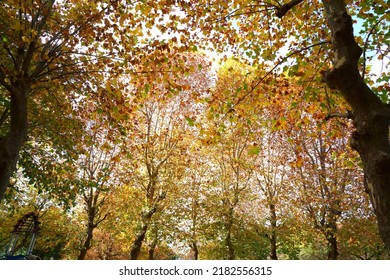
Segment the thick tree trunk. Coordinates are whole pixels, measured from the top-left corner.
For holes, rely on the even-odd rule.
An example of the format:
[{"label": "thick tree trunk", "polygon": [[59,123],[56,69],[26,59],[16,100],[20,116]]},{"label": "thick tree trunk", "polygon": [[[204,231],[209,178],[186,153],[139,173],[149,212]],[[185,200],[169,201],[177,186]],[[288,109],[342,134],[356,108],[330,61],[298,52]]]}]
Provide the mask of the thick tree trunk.
[{"label": "thick tree trunk", "polygon": [[337,260],[337,258],[339,254],[337,247],[337,241],[336,237],[332,236],[331,235],[328,239],[329,246],[328,253],[328,260]]},{"label": "thick tree trunk", "polygon": [[379,99],[367,85],[359,73],[358,64],[362,51],[355,41],[353,34],[352,19],[347,13],[344,1],[340,0],[323,0],[325,8],[329,27],[331,31],[333,48],[335,57],[333,69],[325,75],[325,80],[330,87],[338,89],[352,108],[352,117],[356,130],[353,134],[351,140],[351,146],[359,153],[362,160],[365,177],[365,186],[376,214],[380,234],[389,253],[390,253],[390,154],[389,131],[390,109],[384,104]]},{"label": "thick tree trunk", "polygon": [[235,258],[235,254],[233,244],[231,237],[231,232],[229,231],[228,233],[225,241],[227,249],[227,260],[234,260]]},{"label": "thick tree trunk", "polygon": [[27,137],[28,120],[27,115],[27,110],[28,94],[29,94],[31,85],[27,82],[19,81],[13,84],[11,94],[11,107],[10,111],[11,123],[9,131],[7,135],[0,138],[0,201],[3,199],[11,177],[15,171],[19,156],[20,151]]},{"label": "thick tree trunk", "polygon": [[277,221],[275,205],[271,204],[269,205],[270,217],[271,229],[271,233],[269,237],[270,243],[270,254],[269,256],[271,260],[276,260],[278,259],[277,254],[277,235],[276,231],[277,227]]}]

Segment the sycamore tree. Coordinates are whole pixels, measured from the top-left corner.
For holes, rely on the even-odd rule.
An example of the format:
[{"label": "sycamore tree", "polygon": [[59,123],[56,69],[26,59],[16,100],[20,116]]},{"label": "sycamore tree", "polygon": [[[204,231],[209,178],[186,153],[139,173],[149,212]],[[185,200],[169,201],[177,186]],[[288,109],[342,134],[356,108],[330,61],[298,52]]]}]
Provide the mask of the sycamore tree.
[{"label": "sycamore tree", "polygon": [[[351,118],[355,129],[351,136],[350,146],[359,153],[363,163],[364,185],[368,192],[377,217],[380,235],[390,252],[390,160],[389,127],[390,110],[386,103],[388,99],[388,85],[389,73],[383,70],[378,79],[372,79],[369,65],[370,59],[376,58],[378,63],[389,55],[389,10],[386,1],[300,0],[276,1],[231,0],[227,1],[176,1],[186,16],[181,18],[183,24],[192,27],[193,32],[189,31],[190,38],[195,40],[198,33],[209,39],[206,47],[213,46],[221,50],[228,50],[239,55],[248,57],[252,64],[261,68],[274,69],[286,62],[284,70],[293,75],[300,76],[303,84],[309,85],[311,81],[324,82],[332,90],[332,94],[341,94],[350,106],[347,112],[337,112],[337,115]],[[263,81],[263,75],[246,90],[248,95]],[[312,91],[311,95],[316,96],[316,91]]]}]

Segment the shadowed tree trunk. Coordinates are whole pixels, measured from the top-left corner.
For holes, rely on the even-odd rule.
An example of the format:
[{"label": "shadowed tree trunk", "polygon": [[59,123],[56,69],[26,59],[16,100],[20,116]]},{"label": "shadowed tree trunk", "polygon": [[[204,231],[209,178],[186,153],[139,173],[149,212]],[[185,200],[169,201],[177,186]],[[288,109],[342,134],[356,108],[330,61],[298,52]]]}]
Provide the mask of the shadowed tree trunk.
[{"label": "shadowed tree trunk", "polygon": [[234,211],[233,207],[230,207],[229,210],[227,224],[226,222],[227,234],[225,239],[225,243],[227,251],[227,257],[226,255],[227,260],[233,260],[235,259],[235,255],[234,246],[232,240],[231,232],[232,232],[233,221],[234,215]]},{"label": "shadowed tree trunk", "polygon": [[271,229],[271,233],[269,237],[270,243],[270,255],[269,255],[271,260],[276,260],[278,259],[277,254],[277,236],[276,232],[277,224],[277,219],[275,205],[271,204],[269,205],[270,217]]},{"label": "shadowed tree trunk", "polygon": [[339,254],[338,251],[338,244],[336,236],[332,233],[329,233],[327,237],[328,245],[328,260],[337,260]]},{"label": "shadowed tree trunk", "polygon": [[150,221],[153,215],[156,211],[155,207],[149,211],[145,213],[142,213],[142,225],[140,230],[139,230],[133,243],[130,252],[130,260],[137,260],[139,256],[141,250],[142,244],[145,238],[146,234],[147,233]]},{"label": "shadowed tree trunk", "polygon": [[148,258],[150,260],[154,260],[154,255],[157,244],[157,240],[153,240],[153,241],[150,245],[149,243]]},{"label": "shadowed tree trunk", "polygon": [[[346,3],[342,0],[323,0],[327,22],[331,35],[331,39],[334,57],[333,66],[324,76],[324,80],[330,88],[337,89],[352,108],[350,116],[356,129],[351,138],[351,147],[358,152],[362,160],[365,179],[365,188],[368,193],[377,218],[379,232],[390,255],[390,145],[389,138],[390,108],[380,100],[376,94],[370,89],[359,72],[359,60],[362,54],[362,50],[357,43],[353,34],[353,21],[346,9]],[[276,15],[281,18],[293,7],[300,4],[304,0],[293,0],[279,8]]]},{"label": "shadowed tree trunk", "polygon": [[154,224],[151,230],[150,238],[148,238],[152,240],[150,242],[148,245],[148,259],[150,260],[154,260],[154,256],[155,250],[157,246],[158,242],[158,229],[157,229],[155,224]]},{"label": "shadowed tree trunk", "polygon": [[87,237],[83,244],[83,246],[80,251],[78,258],[78,260],[84,260],[88,251],[91,247],[92,244],[91,244],[93,237],[93,230],[96,228],[93,223],[88,222],[87,231]]},{"label": "shadowed tree trunk", "polygon": [[136,237],[131,248],[130,255],[130,260],[137,260],[139,256],[142,245],[142,243],[145,238],[148,227],[147,225],[144,225],[139,232],[138,232]]},{"label": "shadowed tree trunk", "polygon": [[193,253],[193,258],[194,260],[198,260],[199,253],[198,248],[197,242],[195,241],[190,245],[192,246],[190,246]]},{"label": "shadowed tree trunk", "polygon": [[7,134],[0,138],[0,201],[3,199],[7,188],[9,184],[9,180],[16,168],[19,157],[19,153],[27,137],[28,122],[27,115],[27,109],[28,95],[30,91],[31,85],[29,82],[21,81],[16,81],[9,89],[11,96],[10,115],[11,121],[9,130]]},{"label": "shadowed tree trunk", "polygon": [[333,48],[335,56],[333,69],[329,71],[325,76],[325,80],[330,87],[339,90],[352,108],[352,117],[354,125],[356,129],[351,138],[351,146],[359,153],[363,163],[363,168],[365,176],[365,187],[369,195],[377,217],[379,232],[390,254],[390,155],[389,132],[390,110],[375,94],[367,85],[359,72],[358,62],[363,50],[357,44],[353,35],[352,19],[347,13],[344,1],[340,0],[328,0],[323,1],[325,8],[328,21],[328,25],[331,31]]},{"label": "shadowed tree trunk", "polygon": [[84,260],[88,251],[92,247],[93,232],[99,225],[102,222],[107,218],[108,214],[102,215],[100,207],[104,200],[99,202],[100,191],[95,191],[95,192],[91,189],[90,196],[85,196],[85,203],[87,208],[86,210],[88,215],[87,230],[87,236],[79,253],[78,260]]}]

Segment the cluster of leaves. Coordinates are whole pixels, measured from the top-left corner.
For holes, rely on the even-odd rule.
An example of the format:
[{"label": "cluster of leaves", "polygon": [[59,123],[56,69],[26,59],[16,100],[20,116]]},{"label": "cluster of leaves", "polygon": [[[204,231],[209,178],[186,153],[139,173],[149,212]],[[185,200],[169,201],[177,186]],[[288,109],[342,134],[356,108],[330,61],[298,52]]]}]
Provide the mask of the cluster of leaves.
[{"label": "cluster of leaves", "polygon": [[[330,248],[337,241],[339,258],[385,258],[367,197],[362,188],[360,162],[346,144],[352,125],[347,121],[334,118],[350,110],[334,92],[322,85],[319,75],[327,68],[332,56],[326,47],[328,35],[319,1],[308,1],[287,15],[295,19],[274,20],[281,7],[278,1],[233,0],[229,1],[137,1],[131,4],[126,1],[68,1],[56,3],[49,1],[3,1],[0,17],[2,43],[0,82],[0,134],[5,135],[9,127],[10,96],[6,86],[12,77],[18,77],[14,54],[23,49],[32,48],[32,56],[25,74],[34,81],[29,99],[29,139],[22,152],[13,186],[8,189],[7,200],[0,212],[5,225],[12,225],[16,216],[29,209],[42,213],[43,230],[35,251],[44,258],[74,259],[87,248],[86,259],[126,259],[137,241],[141,240],[140,258],[263,259],[267,258],[328,259]],[[369,74],[368,60],[388,57],[388,12],[383,1],[351,4],[357,21],[365,18],[361,33],[367,61],[362,71],[383,101],[388,101],[388,73],[384,73],[377,79]],[[227,51],[237,57],[226,61],[216,70],[197,49]],[[11,226],[2,228],[1,237],[6,242]],[[207,44],[201,45],[198,38],[209,38]],[[91,244],[83,243],[89,238],[93,239]]]}]

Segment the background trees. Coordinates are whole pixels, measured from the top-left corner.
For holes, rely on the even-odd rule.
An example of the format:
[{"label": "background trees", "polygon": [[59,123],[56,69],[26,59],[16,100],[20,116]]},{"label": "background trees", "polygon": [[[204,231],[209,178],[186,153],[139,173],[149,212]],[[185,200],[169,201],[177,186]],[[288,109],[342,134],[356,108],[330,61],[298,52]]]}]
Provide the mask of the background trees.
[{"label": "background trees", "polygon": [[[217,1],[207,2],[200,1],[181,2],[182,11],[189,16],[182,20],[190,24],[195,22],[199,25],[191,25],[195,35],[198,28],[202,30],[202,36],[208,37],[212,45],[221,50],[230,49],[236,54],[246,58],[259,69],[270,68],[274,70],[291,56],[292,67],[285,66],[284,70],[288,69],[290,74],[301,77],[301,81],[310,86],[311,82],[321,77],[329,88],[340,93],[350,107],[346,117],[352,120],[355,130],[351,139],[351,147],[357,151],[362,159],[365,176],[365,185],[376,213],[382,238],[390,251],[389,213],[390,195],[388,184],[390,171],[388,172],[390,155],[389,144],[389,110],[386,104],[387,98],[381,100],[384,94],[370,88],[365,75],[367,59],[362,63],[360,59],[363,53],[365,58],[371,31],[387,30],[383,22],[389,19],[387,5],[383,2],[370,2],[373,12],[364,4],[361,8],[357,2],[346,4],[343,0],[325,1],[289,1],[281,3],[277,1],[232,1],[221,4]],[[353,27],[355,18],[366,22],[367,32],[365,43],[362,38],[355,39]],[[379,61],[388,54],[388,45],[386,40],[381,41],[380,36],[372,40],[378,45]],[[248,95],[263,82],[264,76],[260,76],[253,86],[247,90]],[[280,53],[286,48],[290,51],[287,56]],[[381,76],[388,80],[388,74],[384,73]],[[190,12],[186,10],[191,3],[192,7]],[[369,19],[370,14],[376,19]],[[314,90],[311,95],[317,95]]]},{"label": "background trees", "polygon": [[[381,102],[387,102],[388,72],[371,72],[370,59],[381,60],[388,56],[387,31],[388,12],[384,2],[348,3],[350,18],[342,1],[294,1],[283,3],[268,1],[144,1],[135,3],[68,1],[2,1],[0,13],[1,30],[0,67],[0,196],[3,200],[0,213],[4,226],[0,235],[5,245],[15,215],[27,210],[36,210],[45,222],[45,243],[37,243],[37,250],[43,257],[93,259],[148,258],[240,259],[259,258],[385,258],[383,244],[374,230],[373,213],[364,190],[368,192],[380,226],[382,239],[387,242],[387,210],[388,108]],[[207,59],[224,53],[233,58],[211,61]],[[361,225],[366,228],[372,243],[364,241]],[[359,30],[352,36],[353,19],[358,22]],[[353,148],[359,152],[362,161],[348,147],[349,137]],[[58,221],[71,222],[73,226],[58,227]],[[359,62],[360,51],[357,44],[361,44],[364,61]]]}]

